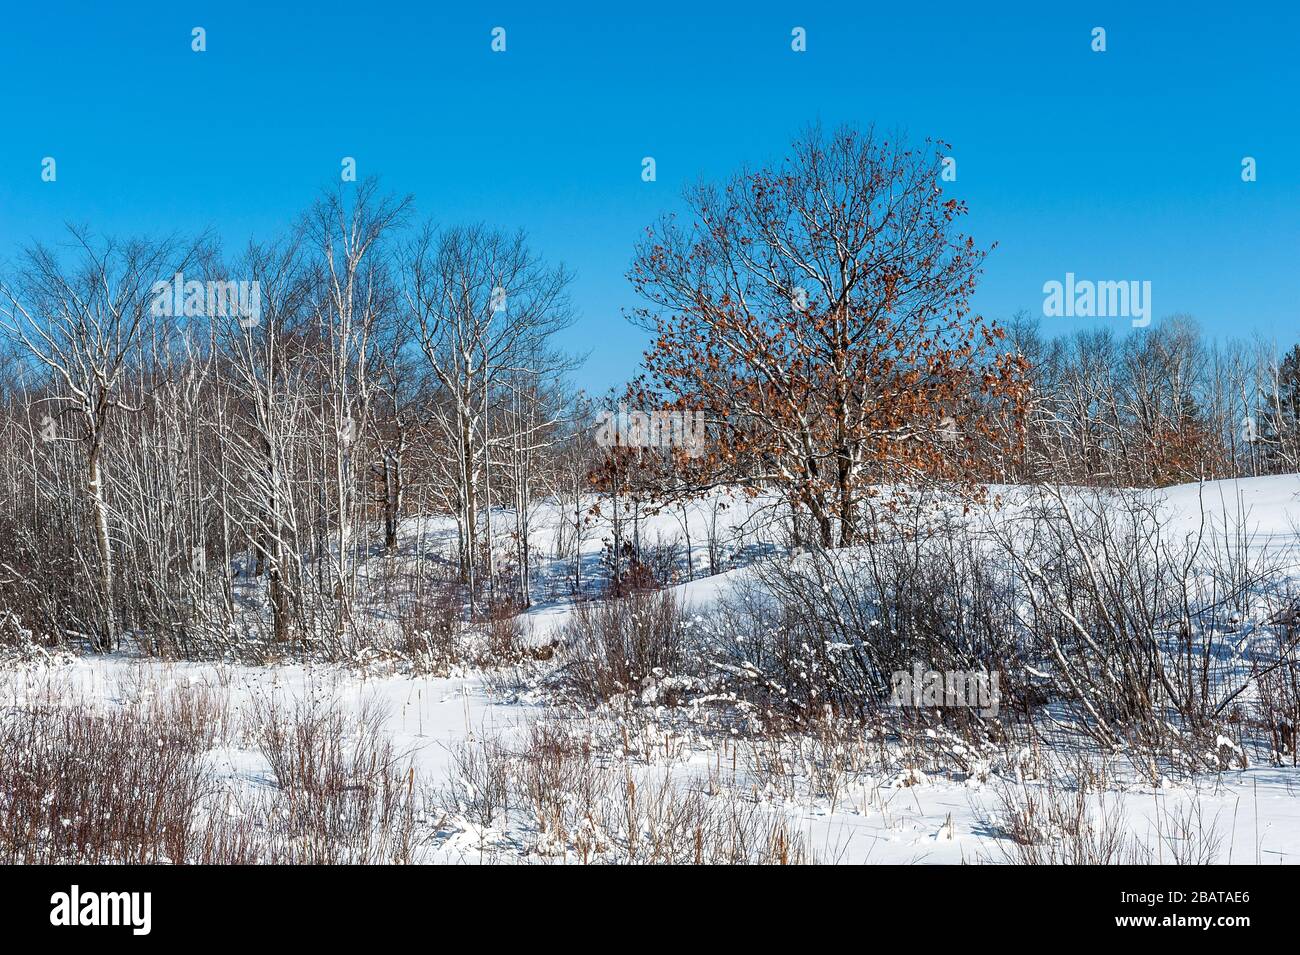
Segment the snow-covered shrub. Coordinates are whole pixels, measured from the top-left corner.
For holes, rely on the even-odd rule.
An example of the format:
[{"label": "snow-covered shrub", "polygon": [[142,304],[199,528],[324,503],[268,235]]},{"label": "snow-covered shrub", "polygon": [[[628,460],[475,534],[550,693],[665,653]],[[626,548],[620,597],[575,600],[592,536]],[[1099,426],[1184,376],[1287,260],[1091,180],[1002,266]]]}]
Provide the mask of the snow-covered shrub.
[{"label": "snow-covered shrub", "polygon": [[1228,706],[1241,693],[1251,675],[1232,658],[1244,610],[1253,598],[1262,611],[1285,577],[1229,523],[1217,528],[1206,523],[1182,540],[1167,531],[1159,506],[1135,493],[1065,494],[1045,488],[1017,520],[1003,522],[995,531],[999,552],[1012,568],[1020,599],[1015,617],[1037,666],[1050,676],[1052,695],[1071,712],[1073,726],[1107,749],[1129,751],[1136,766],[1153,781],[1166,772],[1214,771],[1245,766],[1244,754],[1232,740]]},{"label": "snow-covered shrub", "polygon": [[771,717],[784,716],[800,724],[818,720],[822,713],[864,721],[884,711],[928,724],[932,716],[970,729],[979,738],[998,729],[974,709],[950,708],[941,714],[897,709],[894,694],[895,675],[919,664],[927,671],[981,671],[999,676],[1004,687],[1008,670],[1019,674],[1022,667],[1012,621],[1012,593],[961,529],[951,526],[923,534],[879,533],[870,544],[838,550],[815,549],[786,560],[771,560],[756,567],[752,578],[736,586],[711,624],[714,654],[730,677],[726,688],[752,702]]},{"label": "snow-covered shrub", "polygon": [[16,612],[6,609],[0,611],[0,670],[66,665],[75,659],[67,649],[54,645],[52,641],[37,639],[30,629],[24,627]]},{"label": "snow-covered shrub", "polygon": [[[635,595],[594,604],[580,604],[561,635],[562,666],[557,679],[572,693],[588,701],[603,702],[619,697],[640,697],[650,687],[659,688],[667,678],[678,676],[686,662],[684,635],[687,629],[685,615],[670,592]],[[655,693],[655,702],[673,702]]]}]

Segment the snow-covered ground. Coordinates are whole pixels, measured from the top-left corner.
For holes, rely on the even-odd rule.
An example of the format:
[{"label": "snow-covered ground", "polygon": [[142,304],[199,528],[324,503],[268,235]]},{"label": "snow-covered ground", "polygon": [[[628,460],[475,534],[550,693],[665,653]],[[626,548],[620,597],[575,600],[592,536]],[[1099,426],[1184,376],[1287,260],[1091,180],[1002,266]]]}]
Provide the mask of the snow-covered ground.
[{"label": "snow-covered ground", "polygon": [[[87,703],[107,711],[174,686],[206,686],[228,696],[232,720],[248,718],[269,700],[324,702],[352,713],[376,704],[383,711],[385,728],[428,788],[418,862],[574,861],[583,855],[574,845],[552,845],[523,812],[486,827],[455,800],[456,747],[482,739],[522,748],[531,726],[539,722],[594,739],[611,731],[596,717],[552,707],[535,681],[477,673],[441,678],[329,665],[252,666],[162,662],[122,653],[0,672],[0,705],[7,713],[40,697]],[[1009,843],[1002,831],[1007,807],[1044,797],[1052,773],[1034,769],[1044,754],[1028,754],[1018,772],[987,777],[934,774],[903,768],[858,770],[852,753],[830,784],[802,771],[820,757],[806,752],[764,753],[765,744],[731,738],[650,714],[615,733],[616,743],[601,758],[601,772],[672,778],[672,785],[710,799],[738,800],[755,812],[784,820],[814,858],[826,862],[945,863],[1005,861]],[[1095,826],[1116,819],[1129,838],[1148,847],[1151,861],[1171,862],[1199,856],[1193,841],[1217,842],[1217,862],[1274,864],[1300,862],[1300,768],[1262,764],[1212,775],[1151,785],[1114,766],[1101,768],[1106,789],[1088,797]],[[705,611],[743,575],[752,561],[768,559],[781,548],[781,529],[764,517],[769,501],[735,498],[720,512],[704,502],[648,519],[640,533],[680,538],[690,529],[695,578],[672,588],[687,607]],[[1300,577],[1300,475],[1180,487],[1144,493],[1163,510],[1168,535],[1191,534],[1205,521],[1242,525],[1252,550],[1268,550]],[[553,638],[574,610],[564,584],[573,562],[550,556],[543,561],[538,604],[522,616],[525,630],[536,644]],[[210,754],[214,772],[230,786],[253,790],[274,785],[274,774],[254,741],[235,732]],[[445,547],[447,527],[435,521],[410,520],[402,527],[404,553]],[[542,507],[535,519],[538,554],[554,555],[554,515]],[[585,574],[595,576],[606,529],[596,527],[584,543]],[[725,572],[704,578],[711,524],[715,541],[725,553]],[[1009,514],[1023,504],[1021,488],[999,488]],[[869,751],[873,741],[839,741],[832,745]],[[762,762],[782,761],[784,772],[756,771]]]},{"label": "snow-covered ground", "polygon": [[[365,702],[382,706],[396,747],[409,755],[418,775],[437,785],[454,773],[451,755],[456,744],[478,737],[517,739],[526,723],[546,714],[540,704],[494,701],[479,678],[369,677],[342,668],[289,666],[269,669],[201,664],[144,662],[120,656],[82,658],[53,677],[47,673],[8,674],[4,682],[4,706],[19,704],[54,679],[76,698],[112,710],[143,688],[155,693],[172,684],[205,684],[230,690],[233,712],[248,711],[254,698],[318,699],[355,711]],[[753,776],[742,769],[733,777],[738,789],[764,811],[786,817],[819,862],[964,863],[1003,861],[1006,841],[996,830],[1006,789],[1034,791],[1042,782],[959,781],[920,774],[865,775],[846,781],[834,804],[824,795],[753,790]],[[1171,863],[1178,856],[1179,822],[1193,815],[1220,836],[1219,862],[1278,864],[1300,862],[1300,768],[1256,766],[1216,777],[1157,787],[1134,782],[1092,802],[1100,814],[1121,813],[1127,830]],[[528,861],[556,861],[555,855],[531,853],[528,840],[503,831],[486,836],[453,805],[439,805],[436,794],[426,822],[429,840],[416,855],[425,862]],[[239,788],[273,787],[275,779],[267,762],[252,743],[216,748],[210,756],[222,781]],[[702,789],[719,759],[729,768],[735,747],[706,747],[696,740],[696,746],[656,765],[673,768],[677,785]]]}]

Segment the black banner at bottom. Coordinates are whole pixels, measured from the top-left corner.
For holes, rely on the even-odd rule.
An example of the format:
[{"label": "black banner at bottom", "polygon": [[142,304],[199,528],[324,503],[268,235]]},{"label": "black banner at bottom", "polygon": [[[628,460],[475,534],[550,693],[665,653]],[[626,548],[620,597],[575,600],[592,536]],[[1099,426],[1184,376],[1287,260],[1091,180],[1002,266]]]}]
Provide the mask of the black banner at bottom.
[{"label": "black banner at bottom", "polygon": [[[1050,932],[1070,941],[1080,937],[1199,933],[1231,944],[1239,932],[1282,931],[1294,922],[1284,898],[1291,894],[1281,873],[1265,868],[1164,868],[868,867],[829,874],[710,870],[680,873],[657,885],[662,875],[602,873],[597,883],[586,882],[590,873],[519,867],[507,874],[431,868],[260,868],[32,867],[0,871],[0,916],[10,931],[132,944],[197,940],[210,943],[255,938],[257,942],[373,942],[408,937],[414,925],[443,922],[467,932],[485,916],[494,938],[513,927],[532,934],[559,920],[590,926],[690,911],[699,919],[720,916],[719,929],[734,934],[739,926],[768,931],[780,920],[793,927],[843,930],[846,922],[861,919],[914,931],[920,926],[1003,938],[1007,929]],[[755,907],[745,898],[779,899],[788,893],[788,901]]]}]

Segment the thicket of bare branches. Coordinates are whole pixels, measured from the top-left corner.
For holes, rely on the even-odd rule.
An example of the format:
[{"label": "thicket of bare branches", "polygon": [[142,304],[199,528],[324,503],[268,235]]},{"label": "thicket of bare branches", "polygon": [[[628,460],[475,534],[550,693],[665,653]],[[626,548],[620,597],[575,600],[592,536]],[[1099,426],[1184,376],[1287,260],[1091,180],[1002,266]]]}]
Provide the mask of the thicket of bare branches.
[{"label": "thicket of bare branches", "polygon": [[[1245,766],[1247,748],[1273,763],[1296,760],[1296,680],[1300,673],[1300,598],[1285,559],[1249,537],[1245,512],[1231,510],[1184,535],[1173,533],[1160,509],[1139,493],[1119,489],[1080,494],[1044,487],[964,519],[915,501],[906,511],[881,509],[864,546],[813,551],[754,565],[703,618],[684,612],[667,595],[635,594],[575,615],[565,634],[555,686],[576,703],[620,708],[675,707],[686,713],[714,711],[751,733],[814,732],[842,724],[885,731],[891,739],[927,738],[942,754],[942,764],[972,772],[980,761],[1013,759],[1016,749],[1044,739],[1101,753],[1120,754],[1148,779]],[[996,681],[987,702],[938,700],[934,705],[897,697],[897,675],[924,672],[979,674]]]}]

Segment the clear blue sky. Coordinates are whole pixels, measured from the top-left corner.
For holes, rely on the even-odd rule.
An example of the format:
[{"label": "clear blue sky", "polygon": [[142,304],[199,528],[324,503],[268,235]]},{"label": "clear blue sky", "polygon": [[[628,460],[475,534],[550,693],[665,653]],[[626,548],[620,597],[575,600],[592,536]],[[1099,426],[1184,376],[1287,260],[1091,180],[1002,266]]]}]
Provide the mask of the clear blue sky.
[{"label": "clear blue sky", "polygon": [[[578,383],[599,391],[632,375],[643,343],[621,314],[635,302],[625,277],[635,237],[662,211],[679,208],[682,185],[778,156],[809,121],[868,123],[950,141],[959,167],[954,192],[970,201],[967,228],[982,245],[997,241],[975,304],[983,314],[1003,319],[1019,308],[1041,311],[1043,283],[1072,271],[1081,277],[1152,280],[1155,315],[1191,312],[1212,336],[1258,331],[1282,341],[1300,340],[1300,16],[1294,3],[743,3],[729,6],[652,0],[646,4],[398,3],[79,3],[9,4],[0,17],[0,260],[30,238],[53,238],[66,220],[87,222],[100,232],[189,232],[211,226],[230,245],[278,230],[338,176],[341,156],[356,156],[360,175],[378,174],[389,189],[415,194],[420,212],[444,223],[473,220],[527,229],[539,250],[577,272],[573,295],[581,317],[564,344],[591,355]],[[1115,319],[1044,319],[1050,330],[1066,330]],[[507,29],[507,53],[489,51],[493,26]],[[44,155],[58,159],[57,183],[39,179]],[[190,51],[193,26],[207,28],[208,52]],[[1108,52],[1090,51],[1092,27],[1106,27]],[[807,28],[808,52],[789,49],[793,26]],[[641,157],[657,160],[658,182],[641,182]],[[1258,161],[1258,182],[1241,182],[1241,158]]]}]

